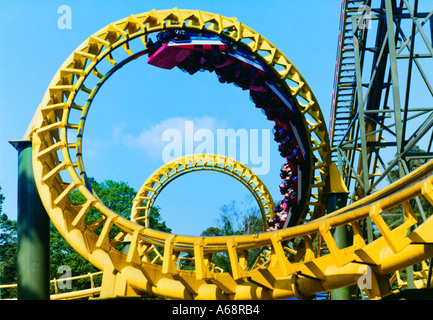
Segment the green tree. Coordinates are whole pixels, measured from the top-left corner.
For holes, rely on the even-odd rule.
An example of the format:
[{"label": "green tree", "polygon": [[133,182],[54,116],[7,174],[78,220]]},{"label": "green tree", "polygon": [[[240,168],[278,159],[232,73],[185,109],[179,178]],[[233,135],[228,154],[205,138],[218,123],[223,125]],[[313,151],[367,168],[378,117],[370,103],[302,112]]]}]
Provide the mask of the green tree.
[{"label": "green tree", "polygon": [[[104,204],[106,206],[123,217],[129,218],[133,199],[135,198],[137,192],[126,182],[118,182],[111,180],[106,180],[103,182],[99,183],[93,178],[89,178],[92,188]],[[165,232],[171,232],[171,229],[167,227],[165,221],[162,221],[159,211],[159,207],[153,207],[149,215],[149,227],[153,229]],[[72,193],[69,197],[72,203],[77,204],[84,203],[86,200],[82,194],[78,191]],[[100,218],[101,214],[96,212],[96,210],[92,210],[86,217],[86,222],[93,222]]]},{"label": "green tree", "polygon": [[250,197],[240,203],[233,200],[227,204],[224,204],[220,209],[220,227],[223,235],[232,235],[251,234],[258,233],[263,231],[263,223],[261,217],[259,208],[253,202],[254,198]]},{"label": "green tree", "polygon": [[[72,272],[72,276],[84,275],[84,274],[97,272],[97,269],[74,250],[64,238],[60,234],[55,227],[51,223],[50,230],[50,272],[51,278],[58,278],[63,275],[62,266],[68,266]],[[100,199],[108,207],[126,217],[126,211],[128,206],[127,201],[134,197],[133,191],[126,183],[120,182],[116,182],[109,180],[99,183],[95,179],[90,178],[91,185]],[[72,281],[72,291],[89,288],[89,279],[82,279],[84,280]],[[75,191],[68,197],[73,204],[80,204],[86,201],[84,197],[79,191]],[[96,221],[102,216],[99,212],[92,208],[86,218],[86,223],[91,223]],[[96,279],[96,285],[100,285],[100,279]],[[62,290],[58,292],[66,291],[70,291],[69,287]]]},{"label": "green tree", "polygon": [[[50,274],[51,278],[59,278],[65,274],[59,267],[67,265],[72,272],[72,276],[82,275],[99,271],[74,250],[51,223],[50,228]],[[9,220],[6,214],[2,213],[2,205],[5,198],[0,192],[0,277],[1,283],[17,283],[16,269],[17,253],[17,222]],[[99,183],[95,179],[90,178],[91,185],[102,202],[108,207],[119,214],[127,218],[129,217],[132,202],[137,192],[126,183],[109,180]],[[159,215],[159,208],[153,208],[149,216],[149,226],[154,229],[166,232],[171,232]],[[89,278],[72,282],[72,290],[77,290],[84,289],[89,287]],[[80,204],[87,200],[77,191],[72,193],[69,198],[73,204]],[[86,223],[94,222],[102,216],[97,210],[92,209],[86,217]],[[16,293],[11,292],[2,291],[2,298],[16,297]],[[95,285],[100,285],[100,279],[95,279]]]},{"label": "green tree", "polygon": [[[58,278],[61,273],[57,273],[61,265],[66,265],[70,267],[73,276],[96,272],[98,270],[75,251],[52,225],[50,234],[51,238],[50,245],[51,274],[52,278]],[[125,182],[118,182],[111,180],[106,180],[100,183],[93,178],[88,178],[94,191],[105,205],[112,210],[125,218],[129,218],[132,202],[136,195],[136,191]],[[159,212],[159,208],[153,208],[150,214],[149,222],[149,226],[154,229],[166,232],[172,232],[161,219]],[[86,222],[91,223],[96,221],[101,217],[101,213],[92,208],[86,216]],[[72,203],[77,204],[84,203],[86,200],[80,192],[77,191],[72,193],[69,197]],[[88,288],[89,282],[87,278],[72,284],[74,290],[78,290]],[[120,231],[117,227],[113,227],[111,233],[116,234]]]},{"label": "green tree", "polygon": [[[55,227],[51,223],[50,234],[50,250],[51,278],[59,278],[63,273],[59,268],[65,265],[69,267],[73,276],[81,275],[98,271],[98,270],[74,250],[64,238],[59,233]],[[122,216],[127,217],[131,206],[132,200],[135,196],[135,190],[124,182],[117,182],[109,180],[99,183],[94,179],[90,178],[90,182],[95,192],[105,205]],[[76,191],[69,196],[69,198],[73,204],[80,204],[85,202],[86,200],[80,192]],[[91,223],[96,221],[102,216],[99,212],[92,208],[86,218],[86,223]],[[83,289],[88,287],[89,280],[85,279],[72,282],[73,290]]]},{"label": "green tree", "polygon": [[222,236],[223,234],[223,232],[217,227],[209,227],[201,233],[201,236],[205,236],[209,237],[216,236]]},{"label": "green tree", "polygon": [[[221,205],[219,221],[217,226],[209,227],[201,233],[201,236],[227,236],[259,233],[263,231],[263,224],[259,208],[253,204],[254,198],[247,198],[246,200],[239,203],[234,200],[222,206]],[[223,252],[212,255],[212,263],[227,272],[231,272],[231,267],[229,258],[227,253]],[[253,249],[248,251],[248,262],[251,263],[256,256],[260,249]]]},{"label": "green tree", "polygon": [[[1,192],[1,186],[0,189],[0,284],[12,284],[17,282],[16,272],[17,242],[17,222],[9,219],[5,212],[3,214],[3,203],[5,200],[5,196]],[[7,289],[1,291],[0,295],[2,299],[16,297],[16,289]]]}]

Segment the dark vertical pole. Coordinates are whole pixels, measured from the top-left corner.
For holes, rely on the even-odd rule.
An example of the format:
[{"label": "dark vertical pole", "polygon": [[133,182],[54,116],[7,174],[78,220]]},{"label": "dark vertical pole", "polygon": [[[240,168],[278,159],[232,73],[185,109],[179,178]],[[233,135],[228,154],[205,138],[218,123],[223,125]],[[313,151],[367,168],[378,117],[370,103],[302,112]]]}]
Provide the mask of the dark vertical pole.
[{"label": "dark vertical pole", "polygon": [[[329,169],[329,190],[327,194],[327,212],[328,214],[346,206],[349,192],[343,180],[342,176],[335,163],[331,163]],[[347,225],[334,228],[333,237],[339,249],[343,249],[349,245],[348,240],[348,234]],[[331,293],[331,300],[350,300],[350,287],[335,289]]]},{"label": "dark vertical pole", "polygon": [[[328,199],[328,203],[327,212],[330,213],[339,209],[346,206],[348,195],[347,193],[330,193]],[[347,226],[343,225],[335,228],[333,235],[336,244],[339,249],[343,249],[349,245],[348,240],[348,233]],[[350,300],[351,298],[350,287],[345,287],[331,291],[331,300]]]},{"label": "dark vertical pole", "polygon": [[10,142],[15,147],[18,152],[18,223],[17,278],[18,300],[50,300],[49,251],[49,232],[50,220],[43,206],[34,181],[32,162],[32,145],[31,141],[26,140]]}]

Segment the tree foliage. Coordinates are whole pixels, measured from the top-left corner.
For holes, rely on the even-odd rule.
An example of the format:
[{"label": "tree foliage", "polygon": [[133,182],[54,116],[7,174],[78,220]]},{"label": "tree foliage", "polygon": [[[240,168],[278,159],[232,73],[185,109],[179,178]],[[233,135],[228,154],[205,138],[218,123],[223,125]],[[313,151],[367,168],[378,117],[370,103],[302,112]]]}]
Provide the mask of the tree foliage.
[{"label": "tree foliage", "polygon": [[[50,228],[50,279],[64,277],[64,271],[60,268],[63,266],[69,266],[73,276],[83,275],[99,271],[74,250],[51,223]],[[16,271],[17,251],[17,222],[9,220],[6,214],[2,214],[2,205],[5,198],[0,192],[0,241],[1,283],[17,283]],[[129,218],[132,202],[136,195],[136,191],[126,183],[109,180],[99,183],[95,179],[89,178],[90,182],[95,192],[101,200],[107,207],[126,218]],[[171,232],[159,215],[159,208],[153,208],[149,216],[149,226],[154,229],[166,232]],[[72,282],[72,290],[77,290],[89,288],[89,278]],[[90,212],[86,215],[86,223],[96,222],[102,215],[97,210],[92,208]],[[73,204],[83,204],[86,200],[80,192],[77,191],[72,193],[69,198]],[[10,297],[16,297],[16,293],[10,293],[9,297],[3,292],[3,298]],[[100,285],[100,278],[95,280],[95,285]],[[67,289],[58,291],[60,292],[71,289]]]},{"label": "tree foliage", "polygon": [[[9,219],[6,213],[3,213],[3,203],[5,200],[5,196],[1,192],[1,186],[0,188],[0,284],[7,284],[16,283],[17,279],[16,274],[17,241],[17,222]],[[2,291],[0,295],[2,299],[9,298],[16,296],[16,289],[7,289]]]},{"label": "tree foliage", "polygon": [[[81,275],[98,271],[95,267],[88,262],[76,252],[58,232],[53,226],[51,232],[51,244],[50,248],[51,272],[52,277],[59,277],[57,271],[62,265],[66,265],[70,267],[74,276]],[[106,180],[100,183],[93,178],[89,179],[93,189],[105,206],[122,216],[129,219],[132,203],[136,195],[136,191],[125,182],[119,182],[111,180]],[[153,208],[150,214],[149,221],[149,226],[154,229],[166,232],[172,232],[161,219],[158,208]],[[101,214],[96,209],[92,208],[86,216],[86,222],[91,223],[96,221],[101,218]],[[70,195],[71,202],[75,204],[80,204],[85,202],[86,200],[80,192],[75,192]],[[88,286],[88,278],[81,281],[77,281],[77,288],[72,288],[75,290]],[[111,231],[113,237],[120,231],[115,225]],[[96,229],[97,234],[100,230]]]},{"label": "tree foliage", "polygon": [[[234,200],[220,207],[220,213],[219,222],[216,227],[214,226],[208,228],[201,233],[201,236],[228,236],[259,233],[263,231],[263,224],[259,208],[252,203],[254,199],[249,197],[246,201],[242,201],[239,203]],[[227,272],[231,272],[230,260],[226,252],[214,254],[211,261],[214,265],[222,269]],[[259,249],[253,249],[248,252],[248,263],[251,263],[258,253]]]}]

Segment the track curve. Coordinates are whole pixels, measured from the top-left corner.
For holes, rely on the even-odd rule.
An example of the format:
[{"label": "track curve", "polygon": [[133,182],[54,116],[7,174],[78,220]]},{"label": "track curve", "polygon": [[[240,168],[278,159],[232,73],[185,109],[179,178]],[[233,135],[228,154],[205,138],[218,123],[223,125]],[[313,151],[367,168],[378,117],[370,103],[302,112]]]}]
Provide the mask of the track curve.
[{"label": "track curve", "polygon": [[[144,291],[175,299],[277,299],[297,296],[306,299],[315,293],[353,284],[364,273],[367,266],[373,266],[375,279],[404,265],[432,255],[431,218],[406,237],[409,228],[416,224],[408,201],[421,193],[432,203],[432,163],[409,175],[413,184],[405,185],[401,181],[393,185],[393,194],[378,194],[371,205],[365,207],[360,203],[321,219],[325,211],[323,198],[328,185],[330,158],[329,141],[323,116],[311,90],[297,69],[278,49],[262,36],[234,19],[199,11],[175,9],[156,11],[135,15],[111,24],[94,34],[75,50],[55,75],[24,137],[32,140],[35,181],[43,203],[53,223],[62,235],[78,253],[104,272],[104,287],[101,296],[109,296],[139,294]],[[80,147],[87,113],[100,84],[92,90],[85,85],[85,80],[92,75],[104,82],[118,67],[143,55],[148,48],[148,36],[155,32],[180,29],[212,34],[229,41],[262,63],[275,80],[275,92],[288,95],[303,137],[302,142],[308,154],[306,165],[309,169],[302,211],[291,228],[251,235],[224,237],[196,237],[168,234],[147,228],[120,216],[106,207],[88,185]],[[383,210],[400,204],[406,209],[406,221],[402,226],[391,231],[379,216]],[[384,236],[366,246],[359,230],[359,221],[371,216]],[[331,230],[339,225],[349,225],[353,233],[353,246],[343,250],[336,248]],[[225,253],[230,257],[231,272],[216,272],[211,263],[212,254]],[[316,259],[313,250],[313,241],[318,233],[322,236],[330,249],[330,254]],[[246,262],[251,250],[267,248],[271,254],[252,266]],[[179,261],[186,254],[193,254],[194,270],[185,270]],[[132,53],[129,42],[140,38],[146,48],[142,52]],[[80,192],[86,200],[83,204],[72,204],[68,197],[73,192]],[[114,68],[103,74],[96,68],[101,60],[108,60]],[[75,97],[82,92],[89,95],[85,107],[75,103]],[[89,224],[86,218],[90,211],[97,211],[101,218],[95,223]],[[127,57],[120,62],[116,61],[114,53],[117,48],[126,52]],[[163,248],[163,255],[156,260],[151,251],[154,246]],[[118,245],[127,238],[130,243],[126,250],[119,250]],[[72,122],[74,112],[78,112],[80,123]],[[369,295],[376,298],[383,293],[372,290]],[[287,244],[294,242],[301,243],[296,248]],[[113,235],[114,226],[120,231]]]},{"label": "track curve", "polygon": [[161,191],[171,182],[185,174],[205,170],[219,172],[230,176],[243,184],[248,189],[255,199],[258,205],[262,217],[263,227],[263,231],[267,231],[267,221],[273,217],[274,201],[266,186],[258,176],[246,166],[242,164],[234,159],[219,155],[209,154],[193,154],[169,161],[150,175],[141,187],[133,201],[131,212],[131,221],[141,224],[149,228],[149,223],[148,219],[151,209]]}]

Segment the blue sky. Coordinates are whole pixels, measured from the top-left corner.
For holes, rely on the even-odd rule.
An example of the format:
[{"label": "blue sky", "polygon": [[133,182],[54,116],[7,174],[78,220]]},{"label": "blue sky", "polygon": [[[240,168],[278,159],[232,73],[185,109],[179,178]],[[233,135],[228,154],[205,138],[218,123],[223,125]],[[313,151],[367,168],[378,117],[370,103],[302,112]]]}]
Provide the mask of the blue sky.
[{"label": "blue sky", "polygon": [[[42,2],[26,1],[3,2],[0,18],[0,185],[6,200],[2,209],[12,219],[16,219],[17,153],[7,141],[22,138],[53,76],[63,62],[88,37],[108,24],[129,16],[155,9],[169,9],[175,7],[186,9],[197,9],[236,18],[268,39],[290,59],[308,82],[321,106],[326,122],[329,118],[334,74],[341,1],[333,0],[247,1],[57,1],[47,0]],[[181,129],[186,120],[193,121],[195,129],[204,128],[212,130],[223,129],[268,130],[273,126],[250,101],[247,93],[233,86],[219,84],[215,74],[201,73],[191,76],[176,69],[169,71],[147,65],[144,58],[122,68],[104,85],[95,99],[86,124],[84,139],[84,162],[88,174],[100,181],[107,179],[127,182],[137,190],[150,174],[163,164],[161,153],[164,143],[158,140],[164,129],[171,128]],[[167,224],[175,233],[196,235],[217,221],[220,206],[234,200],[243,202],[249,193],[240,183],[222,174],[201,172],[183,176],[169,185],[156,201]],[[277,145],[272,141],[270,159],[271,168],[268,173],[260,176],[276,200],[280,198],[278,186],[280,180],[278,175],[282,161],[277,152]],[[57,22],[61,15],[57,12],[60,5],[69,5],[72,13],[72,29],[59,29]]]}]

